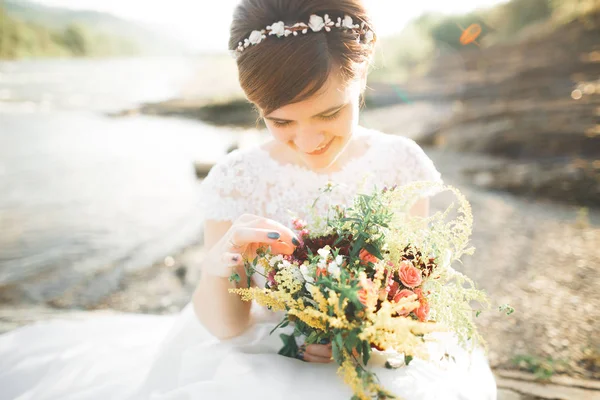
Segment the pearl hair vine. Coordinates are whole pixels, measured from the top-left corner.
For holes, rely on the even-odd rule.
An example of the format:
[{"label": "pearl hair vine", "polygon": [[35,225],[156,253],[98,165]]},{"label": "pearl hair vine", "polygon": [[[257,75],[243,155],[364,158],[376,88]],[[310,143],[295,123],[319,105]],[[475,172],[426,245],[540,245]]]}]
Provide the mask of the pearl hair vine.
[{"label": "pearl hair vine", "polygon": [[310,30],[314,32],[324,31],[329,32],[334,28],[345,30],[350,30],[357,33],[357,42],[362,42],[368,44],[374,40],[374,33],[367,27],[366,23],[355,24],[350,16],[346,15],[343,19],[338,17],[336,23],[326,14],[322,17],[314,14],[310,16],[308,24],[299,22],[291,26],[286,26],[283,21],[279,21],[272,24],[261,30],[256,30],[252,31],[249,37],[238,43],[238,47],[234,50],[230,50],[230,54],[235,58],[239,57],[244,50],[250,46],[259,44],[269,36],[274,35],[278,37],[286,37],[290,35],[297,36],[300,34],[306,34]]}]

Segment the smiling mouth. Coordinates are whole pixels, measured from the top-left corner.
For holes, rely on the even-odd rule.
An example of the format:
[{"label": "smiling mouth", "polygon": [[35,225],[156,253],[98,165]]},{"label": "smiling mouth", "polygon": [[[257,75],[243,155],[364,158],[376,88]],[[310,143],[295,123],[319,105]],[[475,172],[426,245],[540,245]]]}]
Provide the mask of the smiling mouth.
[{"label": "smiling mouth", "polygon": [[329,148],[334,140],[334,138],[332,138],[331,141],[330,141],[326,144],[325,145],[318,148],[314,151],[310,153],[308,153],[306,154],[313,155],[319,155],[325,153]]}]

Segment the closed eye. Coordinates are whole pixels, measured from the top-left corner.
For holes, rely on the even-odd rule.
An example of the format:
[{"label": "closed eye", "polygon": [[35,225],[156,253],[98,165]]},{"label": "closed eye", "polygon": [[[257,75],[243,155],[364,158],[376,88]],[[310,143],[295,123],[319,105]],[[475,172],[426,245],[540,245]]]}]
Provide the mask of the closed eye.
[{"label": "closed eye", "polygon": [[[341,112],[345,107],[343,106],[340,108],[332,114],[327,115],[323,115],[312,117],[315,118],[319,118],[319,119],[327,121],[336,119],[340,114]],[[274,119],[270,118],[266,117],[271,120],[274,126],[277,127],[281,128],[289,126],[293,121],[279,120]]]},{"label": "closed eye", "polygon": [[290,123],[291,125],[291,121],[282,121],[272,120],[273,125],[276,127],[284,127],[289,125]]},{"label": "closed eye", "polygon": [[334,113],[326,116],[325,115],[320,117],[323,120],[332,120],[338,117],[341,111],[341,109]]}]

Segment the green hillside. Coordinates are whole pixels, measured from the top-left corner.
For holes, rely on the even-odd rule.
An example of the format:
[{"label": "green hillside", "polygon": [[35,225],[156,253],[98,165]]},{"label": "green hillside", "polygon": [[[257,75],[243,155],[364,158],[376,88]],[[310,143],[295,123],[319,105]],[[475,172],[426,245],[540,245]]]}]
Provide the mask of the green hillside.
[{"label": "green hillside", "polygon": [[163,35],[137,23],[123,20],[109,14],[87,11],[81,11],[47,7],[27,2],[10,0],[0,1],[0,58],[11,59],[42,57],[95,57],[168,54],[181,54],[184,50],[181,45]]}]

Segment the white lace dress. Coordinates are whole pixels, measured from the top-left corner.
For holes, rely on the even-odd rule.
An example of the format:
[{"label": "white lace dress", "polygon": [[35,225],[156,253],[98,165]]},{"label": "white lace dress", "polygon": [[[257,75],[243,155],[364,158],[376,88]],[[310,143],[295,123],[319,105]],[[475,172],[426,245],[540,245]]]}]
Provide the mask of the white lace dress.
[{"label": "white lace dress", "polygon": [[[38,400],[47,399],[158,399],[162,400],[263,399],[307,399],[348,400],[353,395],[337,375],[335,364],[312,364],[278,355],[281,344],[278,334],[268,335],[280,317],[254,304],[252,311],[254,324],[245,334],[232,340],[220,341],[210,335],[197,320],[190,305],[176,316],[125,315],[121,316],[99,316],[83,321],[55,321],[34,324],[0,336],[0,399]],[[320,175],[298,166],[280,164],[258,147],[232,152],[213,168],[202,184],[203,200],[207,219],[233,220],[243,213],[259,214],[292,225],[287,210],[297,211],[300,217],[311,218],[301,213],[329,180],[340,185],[331,202],[346,202],[360,190],[421,180],[440,180],[440,176],[431,161],[416,143],[408,139],[361,129],[355,134],[365,136],[368,148],[364,155],[351,161],[341,171],[328,175]],[[407,367],[395,370],[377,369],[383,386],[407,400],[443,399],[454,400],[492,400],[497,397],[494,378],[482,351],[466,353],[449,338],[431,348],[431,360],[447,352],[455,357],[456,362],[438,363],[416,359]],[[265,284],[260,276],[254,278],[259,285]]]}]

